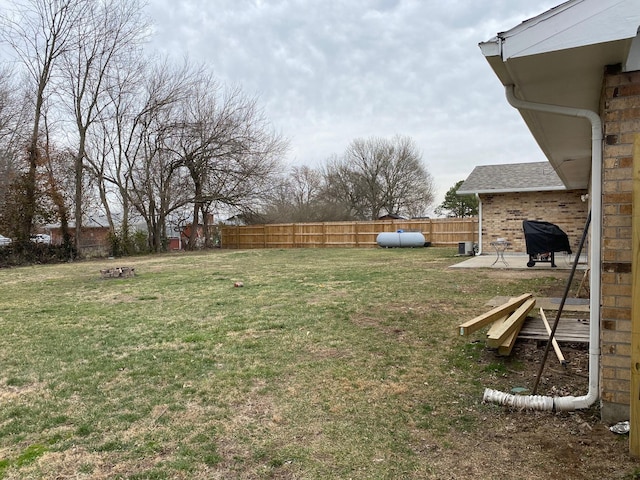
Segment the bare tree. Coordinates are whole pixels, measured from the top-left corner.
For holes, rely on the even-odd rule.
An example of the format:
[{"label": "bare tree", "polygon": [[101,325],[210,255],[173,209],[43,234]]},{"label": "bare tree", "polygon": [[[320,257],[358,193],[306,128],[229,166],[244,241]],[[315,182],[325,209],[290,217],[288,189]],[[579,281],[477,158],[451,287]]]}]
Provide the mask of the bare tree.
[{"label": "bare tree", "polygon": [[139,59],[139,47],[144,38],[148,27],[141,17],[142,7],[138,0],[112,0],[108,2],[89,2],[84,11],[84,18],[74,26],[78,40],[74,49],[68,49],[64,56],[65,63],[64,68],[67,97],[70,101],[77,132],[77,148],[75,156],[75,239],[77,248],[81,240],[81,232],[83,212],[83,194],[85,158],[87,154],[87,134],[102,110],[113,101],[113,89],[123,86],[113,82],[119,71],[134,68]]},{"label": "bare tree", "polygon": [[42,149],[42,165],[43,169],[42,178],[43,189],[52,204],[60,222],[62,238],[62,244],[64,251],[64,257],[70,259],[74,256],[72,241],[69,225],[70,217],[70,210],[74,200],[71,192],[74,190],[75,177],[73,171],[73,156],[71,152],[57,149],[51,138],[51,131],[48,127],[47,117],[45,115],[44,120],[45,141]]},{"label": "bare tree", "polygon": [[320,172],[307,166],[292,167],[289,179],[290,189],[294,206],[299,210],[307,210],[316,203],[321,193],[322,185],[322,176]]},{"label": "bare tree", "polygon": [[0,68],[0,157],[3,166],[12,163],[12,168],[19,168],[17,164],[18,150],[23,149],[25,140],[28,134],[25,125],[27,122],[27,111],[23,85],[17,85],[11,75],[11,72],[8,67]]},{"label": "bare tree", "polygon": [[168,140],[166,146],[180,161],[182,166],[188,171],[192,183],[193,223],[188,248],[195,248],[197,226],[201,218],[206,245],[211,246],[209,219],[214,206],[221,204],[248,211],[272,188],[280,157],[286,151],[286,142],[278,135],[270,131],[266,120],[258,108],[256,100],[248,97],[238,88],[225,91],[211,75],[203,75],[186,102],[182,103],[182,112],[178,121],[173,126],[173,135]]},{"label": "bare tree", "polygon": [[[149,30],[141,16],[142,0],[15,0],[12,9],[0,13],[0,35],[13,49],[19,65],[23,65],[28,78],[29,131],[22,150],[19,181],[13,185],[24,208],[14,209],[22,215],[11,220],[19,229],[19,240],[26,242],[34,224],[38,188],[44,189],[62,222],[68,225],[75,212],[75,243],[80,246],[83,216],[91,201],[99,198],[114,233],[117,227],[112,211],[123,213],[121,227],[126,233],[131,211],[135,211],[146,220],[152,249],[160,249],[166,236],[166,219],[174,212],[192,206],[194,225],[202,221],[208,234],[209,213],[218,205],[228,205],[244,211],[257,210],[266,194],[271,189],[279,160],[286,150],[286,141],[271,130],[255,99],[247,97],[240,89],[223,89],[210,74],[199,68],[146,64],[140,60],[140,44]],[[73,157],[73,188],[66,177],[69,154]],[[4,165],[8,150],[0,151],[0,168]],[[54,124],[68,127],[52,134]],[[0,149],[2,145],[3,126],[0,118]],[[2,89],[0,84],[0,114],[2,118]],[[72,205],[67,192],[74,191]]]},{"label": "bare tree", "polygon": [[12,202],[8,197],[12,189],[12,185],[24,169],[22,151],[24,147],[26,118],[25,117],[26,110],[24,107],[25,103],[20,96],[21,90],[14,84],[9,69],[0,69],[0,227],[4,234],[15,233],[8,221],[7,216],[8,211],[7,204]]},{"label": "bare tree", "polygon": [[[129,221],[134,212],[147,223],[149,247],[152,251],[162,251],[166,239],[167,217],[193,200],[192,189],[180,157],[172,153],[166,146],[177,134],[175,125],[181,123],[177,119],[181,118],[183,106],[200,78],[201,69],[192,67],[187,61],[181,66],[173,65],[165,60],[159,63],[139,62],[137,67],[115,71],[115,87],[110,90],[111,100],[105,109],[101,110],[98,122],[91,138],[91,154],[87,158],[90,172],[98,181],[100,195],[113,232],[125,245],[129,237]],[[122,214],[121,223],[117,229],[110,212],[112,208],[110,203],[115,201],[115,206]]]},{"label": "bare tree", "polygon": [[396,136],[391,141],[391,148],[390,157],[382,172],[384,197],[383,208],[388,214],[401,214],[411,217],[423,215],[435,199],[435,190],[432,176],[423,165],[421,155],[417,147],[411,138],[404,136]]},{"label": "bare tree", "polygon": [[261,216],[264,223],[298,222],[310,222],[348,220],[349,218],[339,203],[334,202],[332,198],[325,195],[324,179],[322,171],[306,166],[294,166],[286,177],[282,178],[270,196],[264,211]]},{"label": "bare tree", "polygon": [[390,140],[374,137],[367,139],[356,139],[350,144],[341,158],[334,158],[328,162],[325,171],[326,195],[340,203],[350,210],[353,217],[357,219],[377,219],[382,213],[414,216],[422,214],[434,200],[434,189],[432,177],[422,164],[421,155],[414,143],[409,137],[397,136]]},{"label": "bare tree", "polygon": [[335,155],[328,159],[323,169],[324,185],[323,196],[342,208],[346,213],[347,218],[353,220],[364,220],[369,218],[367,209],[367,205],[362,188],[357,188],[360,180],[357,173],[353,171],[349,164]]},{"label": "bare tree", "polygon": [[148,70],[144,80],[142,93],[136,97],[143,100],[136,108],[127,129],[122,129],[124,136],[124,159],[126,163],[126,188],[120,183],[121,193],[124,200],[132,203],[136,210],[145,220],[149,234],[149,245],[152,251],[159,251],[163,249],[166,238],[167,222],[169,216],[192,201],[192,188],[188,174],[184,168],[183,159],[168,147],[176,138],[176,124],[181,125],[181,118],[184,103],[189,101],[190,94],[200,78],[201,70],[192,66],[187,62],[178,67],[165,61]]},{"label": "bare tree", "polygon": [[25,177],[23,214],[18,233],[19,244],[24,244],[29,240],[36,208],[36,172],[39,160],[39,143],[41,135],[41,123],[43,110],[50,83],[60,58],[76,42],[74,25],[79,24],[89,3],[85,0],[25,0],[24,4],[16,4],[15,9],[6,9],[0,19],[1,24],[0,33],[4,41],[9,44],[29,75],[32,94],[28,97],[33,101],[31,119],[31,132],[27,149],[27,172]]},{"label": "bare tree", "polygon": [[[105,212],[111,233],[114,238],[119,235],[123,240],[129,237],[129,222],[131,214],[130,201],[133,167],[144,142],[146,112],[150,100],[145,94],[145,71],[149,66],[148,62],[140,61],[123,68],[114,69],[111,75],[110,87],[104,92],[107,97],[103,108],[99,110],[90,135],[87,139],[85,157],[87,173],[94,179],[102,207]],[[114,210],[121,214],[119,223],[114,217]]]}]

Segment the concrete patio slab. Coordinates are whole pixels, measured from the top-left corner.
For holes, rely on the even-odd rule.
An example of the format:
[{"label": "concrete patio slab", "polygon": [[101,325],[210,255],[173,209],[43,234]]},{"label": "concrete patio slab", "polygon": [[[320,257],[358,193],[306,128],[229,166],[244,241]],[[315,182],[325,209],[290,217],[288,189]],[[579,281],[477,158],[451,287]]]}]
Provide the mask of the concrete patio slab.
[{"label": "concrete patio slab", "polygon": [[[505,253],[504,258],[500,258],[495,254],[485,254],[468,257],[461,257],[462,261],[456,264],[450,266],[450,268],[482,268],[524,270],[571,270],[575,257],[572,255],[560,254],[556,254],[555,259],[556,268],[552,267],[550,262],[536,262],[533,267],[526,267],[530,257],[525,254],[511,254]],[[578,263],[577,270],[584,270],[588,269],[586,256],[582,256]]]}]

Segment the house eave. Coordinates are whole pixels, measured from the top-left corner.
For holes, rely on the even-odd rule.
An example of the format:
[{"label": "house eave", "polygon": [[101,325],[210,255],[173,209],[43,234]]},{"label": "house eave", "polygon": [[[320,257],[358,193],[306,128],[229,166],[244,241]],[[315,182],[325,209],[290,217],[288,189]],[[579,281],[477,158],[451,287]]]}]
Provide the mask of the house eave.
[{"label": "house eave", "polygon": [[466,191],[459,190],[456,192],[458,195],[489,194],[516,193],[542,192],[553,191],[570,191],[564,187],[532,187],[530,188],[525,188],[511,189],[513,188],[495,189],[471,190],[464,190]]},{"label": "house eave", "polygon": [[[618,64],[620,69],[640,69],[640,37],[637,30],[640,25],[640,3],[635,0],[570,0],[495,37],[478,45],[490,66],[503,85],[515,85],[518,98],[526,101],[598,111],[605,67]],[[568,189],[588,188],[590,175],[591,143],[590,125],[582,119],[529,111],[520,111],[521,115],[542,151]]]}]

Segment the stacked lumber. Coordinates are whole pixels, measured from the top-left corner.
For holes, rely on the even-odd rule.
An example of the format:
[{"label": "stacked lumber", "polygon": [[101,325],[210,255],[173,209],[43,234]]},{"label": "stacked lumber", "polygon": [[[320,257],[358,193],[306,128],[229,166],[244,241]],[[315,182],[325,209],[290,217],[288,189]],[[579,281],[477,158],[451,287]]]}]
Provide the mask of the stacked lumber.
[{"label": "stacked lumber", "polygon": [[491,325],[487,333],[486,342],[488,347],[497,349],[499,355],[509,356],[510,355],[519,333],[529,312],[534,308],[536,302],[533,298],[532,294],[525,294],[512,299],[475,318],[464,323],[459,326],[459,335],[466,336],[486,326]]}]

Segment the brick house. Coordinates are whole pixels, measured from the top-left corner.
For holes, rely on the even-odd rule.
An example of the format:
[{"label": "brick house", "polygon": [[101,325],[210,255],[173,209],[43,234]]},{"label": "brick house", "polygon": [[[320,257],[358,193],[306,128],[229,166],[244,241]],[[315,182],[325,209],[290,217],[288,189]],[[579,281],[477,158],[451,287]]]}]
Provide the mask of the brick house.
[{"label": "brick house", "polygon": [[589,393],[580,398],[579,409],[599,401],[603,421],[631,420],[630,451],[640,456],[640,353],[640,300],[632,273],[637,266],[634,261],[640,254],[640,247],[634,236],[640,225],[633,226],[632,204],[640,205],[640,189],[634,194],[634,184],[640,182],[640,1],[636,0],[570,0],[480,44],[480,49],[499,80],[504,85],[507,101],[518,110],[541,149],[568,190],[588,189],[592,216],[589,241],[591,296],[590,302],[591,330]]},{"label": "brick house", "polygon": [[575,250],[580,240],[588,213],[588,205],[585,201],[588,189],[568,190],[549,162],[533,162],[513,164],[477,166],[458,189],[457,194],[476,194],[479,199],[479,252],[489,253],[489,243],[499,238],[504,238],[511,242],[510,252],[526,253],[526,245],[522,225],[523,220],[533,220],[546,221],[556,224],[568,235],[571,246]]},{"label": "brick house", "polygon": [[[107,256],[110,252],[110,243],[109,239],[110,233],[110,228],[104,223],[92,217],[83,223],[81,233],[81,244],[79,247],[82,255],[88,258],[94,257]],[[63,241],[62,227],[56,224],[47,226],[46,229],[51,236],[51,243],[54,245],[62,245]],[[69,233],[73,241],[75,234],[75,223],[71,222],[69,226]]]}]

